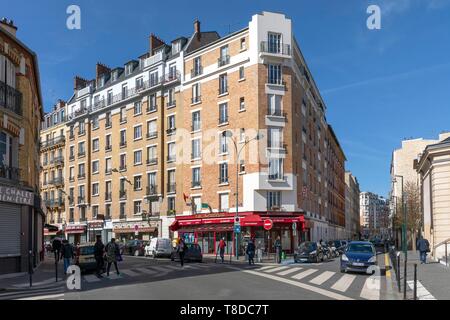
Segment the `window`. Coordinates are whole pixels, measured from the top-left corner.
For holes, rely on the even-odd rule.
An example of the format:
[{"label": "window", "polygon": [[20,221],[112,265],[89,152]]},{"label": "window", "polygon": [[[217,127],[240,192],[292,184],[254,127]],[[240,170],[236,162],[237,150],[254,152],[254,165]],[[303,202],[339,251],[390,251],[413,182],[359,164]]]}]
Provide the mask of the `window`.
[{"label": "window", "polygon": [[93,219],[96,219],[98,215],[99,212],[98,208],[99,209],[97,205],[96,206],[92,206],[92,213]]},{"label": "window", "polygon": [[171,115],[167,117],[168,121],[168,126],[167,133],[169,134],[173,133],[176,129],[175,122],[175,115]]},{"label": "window", "polygon": [[142,201],[135,201],[134,204],[134,215],[138,215],[141,214],[142,210],[141,211],[142,207]]},{"label": "window", "polygon": [[112,183],[111,181],[107,181],[105,184],[105,199],[107,200],[111,200],[112,190]]},{"label": "window", "polygon": [[150,72],[150,86],[154,86],[158,84],[159,82],[158,71],[153,71],[155,72]]},{"label": "window", "polygon": [[193,196],[195,197],[192,197],[194,204],[194,212],[197,213],[201,212],[202,207],[201,198],[202,197],[197,196]]},{"label": "window", "polygon": [[197,83],[192,86],[192,104],[197,103],[201,101],[201,94],[200,87],[200,83]]},{"label": "window", "polygon": [[172,107],[176,105],[175,96],[175,89],[172,88],[168,90],[168,101],[167,105],[168,107]]},{"label": "window", "polygon": [[138,101],[134,103],[134,114],[135,116],[138,115],[142,114],[142,106],[141,101]]},{"label": "window", "polygon": [[148,112],[155,111],[156,111],[156,94],[153,94],[148,97],[148,105],[147,110]]},{"label": "window", "polygon": [[147,176],[148,182],[148,186],[153,189],[157,188],[156,187],[156,172],[151,172],[153,173],[148,173]]},{"label": "window", "polygon": [[192,187],[197,187],[201,186],[201,168],[197,167],[198,168],[192,168]]},{"label": "window", "polygon": [[239,165],[239,172],[243,173],[244,171],[245,173],[245,161],[242,159],[241,158]]},{"label": "window", "polygon": [[105,204],[105,218],[107,219],[111,219],[111,204]]},{"label": "window", "polygon": [[268,35],[268,52],[271,53],[282,53],[281,50],[281,35],[282,34],[269,32]]},{"label": "window", "polygon": [[174,63],[169,66],[169,81],[175,80],[177,77],[177,73],[176,64]]},{"label": "window", "polygon": [[245,71],[244,66],[241,66],[239,69],[239,79],[241,80],[245,78]]},{"label": "window", "polygon": [[116,70],[112,72],[111,78],[112,80],[110,81],[115,82],[117,80],[118,76],[118,70]]},{"label": "window", "polygon": [[226,131],[225,131],[221,133],[219,137],[219,142],[220,148],[219,153],[223,154],[228,152],[228,143],[226,133]]},{"label": "window", "polygon": [[86,110],[87,102],[86,98],[85,100],[84,98],[82,101],[81,99],[80,106],[80,110]]},{"label": "window", "polygon": [[270,210],[277,209],[281,208],[281,191],[268,191],[267,194],[267,210]]},{"label": "window", "polygon": [[156,146],[150,146],[148,147],[147,148],[147,164],[155,164],[157,160],[156,151]]},{"label": "window", "polygon": [[229,209],[229,194],[227,193],[223,193],[225,194],[219,194],[219,211],[222,212],[227,212]]},{"label": "window", "polygon": [[95,139],[93,139],[92,142],[92,148],[94,152],[99,150],[99,139],[97,138]]},{"label": "window", "polygon": [[119,159],[119,170],[126,170],[126,154],[120,154]]},{"label": "window", "polygon": [[110,150],[112,147],[112,136],[113,135],[109,134],[107,135],[106,136],[106,147],[104,147],[108,150]]},{"label": "window", "polygon": [[245,132],[245,128],[241,128],[240,131],[240,142],[245,142],[246,137]]},{"label": "window", "polygon": [[142,138],[142,125],[137,125],[139,126],[134,127],[134,140],[137,140]]},{"label": "window", "polygon": [[139,151],[134,151],[134,165],[138,165],[142,164],[142,150],[137,150]]},{"label": "window", "polygon": [[201,129],[201,124],[200,111],[196,111],[192,113],[192,131],[197,131]]},{"label": "window", "polygon": [[[69,178],[70,180],[74,180],[74,167],[70,167],[69,170]],[[44,183],[46,183],[47,177],[47,173],[45,173],[44,176]]]},{"label": "window", "polygon": [[69,157],[72,158],[75,156],[74,147],[75,146],[70,146],[69,151]]},{"label": "window", "polygon": [[170,142],[172,143],[168,143],[168,161],[175,161],[176,157],[175,148],[175,142]]},{"label": "window", "polygon": [[222,163],[220,164],[219,165],[219,183],[228,183],[228,163]]},{"label": "window", "polygon": [[175,197],[168,197],[168,210],[169,212],[167,213],[171,214],[174,213],[176,209],[175,204]]},{"label": "window", "polygon": [[122,87],[122,100],[127,98],[128,96],[128,89],[127,84],[123,84]]},{"label": "window", "polygon": [[74,188],[72,187],[70,188],[69,189],[69,199],[70,205],[73,205],[74,203]]},{"label": "window", "polygon": [[105,122],[105,126],[106,128],[111,127],[112,123],[112,119],[111,112],[107,112],[106,115]]},{"label": "window", "polygon": [[105,172],[107,173],[111,173],[112,169],[112,159],[110,158],[106,158],[105,161]]},{"label": "window", "polygon": [[241,111],[245,110],[245,98],[243,97],[240,98],[239,110]]},{"label": "window", "polygon": [[99,172],[99,160],[96,160],[92,162],[92,173],[94,174]]},{"label": "window", "polygon": [[126,116],[126,107],[121,107],[120,110],[120,121],[121,123],[126,121],[127,117]]},{"label": "window", "polygon": [[175,170],[168,170],[168,185],[167,192],[174,192],[176,191],[175,176]]},{"label": "window", "polygon": [[199,139],[195,139],[193,140],[192,141],[192,149],[191,158],[193,159],[197,159],[201,157],[201,140]]},{"label": "window", "polygon": [[269,127],[268,130],[268,142],[267,144],[268,148],[282,148],[283,144],[283,140],[282,129],[280,128]]},{"label": "window", "polygon": [[126,129],[124,129],[120,131],[120,146],[123,147],[121,146],[126,146]]},{"label": "window", "polygon": [[69,138],[72,138],[70,139],[74,138],[74,127],[72,124],[69,129]]},{"label": "window", "polygon": [[269,64],[268,67],[268,83],[271,84],[277,84],[279,85],[283,84],[282,81],[281,65]]},{"label": "window", "polygon": [[152,120],[147,122],[147,138],[155,138],[157,135],[157,124],[156,120]]},{"label": "window", "polygon": [[78,202],[80,203],[84,202],[85,198],[85,186],[83,185],[78,187],[78,193],[81,201]]},{"label": "window", "polygon": [[228,93],[227,75],[228,74],[223,74],[219,76],[219,95]]},{"label": "window", "polygon": [[136,89],[139,90],[139,89],[143,88],[143,77],[140,77],[136,79]]},{"label": "window", "polygon": [[141,190],[142,188],[142,176],[134,176],[134,190]]},{"label": "window", "polygon": [[80,121],[79,124],[79,135],[81,135],[85,134],[85,125],[84,121]]},{"label": "window", "polygon": [[99,120],[98,116],[94,116],[92,120],[92,125],[93,129],[98,129],[99,127]]},{"label": "window", "polygon": [[219,106],[219,124],[223,124],[228,122],[228,103],[221,103]]},{"label": "window", "polygon": [[99,183],[93,183],[92,186],[92,195],[94,196],[98,196],[99,194]]},{"label": "window", "polygon": [[245,50],[246,48],[246,40],[245,38],[241,38],[240,41],[240,50]]},{"label": "window", "polygon": [[194,68],[193,68],[191,76],[197,76],[201,74],[202,73],[201,58],[202,57],[195,57],[193,63]]},{"label": "window", "polygon": [[283,159],[281,158],[270,158],[269,161],[269,179],[274,180],[283,179]]},{"label": "window", "polygon": [[268,94],[267,96],[268,98],[268,115],[276,116],[280,116],[282,115],[281,106],[281,95]]},{"label": "window", "polygon": [[220,57],[218,62],[218,66],[220,67],[225,65],[229,63],[229,49],[228,45],[227,45],[220,48]]},{"label": "window", "polygon": [[78,156],[84,156],[85,154],[85,142],[79,142],[78,145]]},{"label": "window", "polygon": [[126,204],[125,202],[121,202],[120,205],[120,218],[123,219],[126,217]]}]

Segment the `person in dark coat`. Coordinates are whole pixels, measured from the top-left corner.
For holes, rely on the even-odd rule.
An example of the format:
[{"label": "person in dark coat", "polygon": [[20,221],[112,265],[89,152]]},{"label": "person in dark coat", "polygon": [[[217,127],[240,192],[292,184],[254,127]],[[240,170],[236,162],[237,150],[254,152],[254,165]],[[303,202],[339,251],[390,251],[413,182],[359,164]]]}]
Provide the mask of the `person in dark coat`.
[{"label": "person in dark coat", "polygon": [[274,244],[275,252],[276,250],[277,263],[281,263],[282,253],[282,247],[281,240],[280,236],[277,236],[277,237]]},{"label": "person in dark coat", "polygon": [[246,252],[248,256],[249,261],[249,265],[254,264],[254,257],[256,249],[255,245],[253,241],[254,240],[250,240],[247,246]]},{"label": "person in dark coat", "polygon": [[62,246],[61,240],[59,238],[55,238],[52,243],[52,250],[54,253],[55,261],[58,262],[59,262],[61,248]]},{"label": "person in dark coat", "polygon": [[183,238],[181,238],[178,245],[177,249],[177,253],[179,254],[181,266],[183,267],[184,265],[184,258],[187,248],[185,242]]},{"label": "person in dark coat", "polygon": [[105,251],[104,253],[105,248],[100,235],[97,235],[97,239],[95,244],[94,247],[94,255],[96,262],[96,273],[98,277],[102,277],[102,273],[104,265],[104,257]]},{"label": "person in dark coat", "polygon": [[63,243],[61,249],[61,259],[65,260],[64,261],[64,273],[67,274],[67,270],[71,263],[71,259],[74,259],[74,251],[72,245],[67,241],[69,240],[63,240]]},{"label": "person in dark coat", "polygon": [[428,240],[423,238],[421,235],[420,238],[417,242],[417,250],[418,250],[420,254],[420,258],[421,264],[426,264],[426,260],[427,252],[430,252]]},{"label": "person in dark coat", "polygon": [[116,270],[117,275],[120,276],[120,273],[118,268],[117,261],[119,259],[121,259],[120,250],[118,245],[115,241],[115,238],[112,238],[110,242],[107,244],[106,249],[106,255],[108,264],[107,265],[107,277],[109,277],[109,274],[111,266],[113,263]]}]

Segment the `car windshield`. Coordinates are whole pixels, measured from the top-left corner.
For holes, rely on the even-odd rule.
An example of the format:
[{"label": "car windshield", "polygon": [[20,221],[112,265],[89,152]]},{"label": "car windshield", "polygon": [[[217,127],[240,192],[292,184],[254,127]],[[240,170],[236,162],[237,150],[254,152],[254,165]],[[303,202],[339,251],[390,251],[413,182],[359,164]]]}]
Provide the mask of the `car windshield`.
[{"label": "car windshield", "polygon": [[158,242],[158,246],[169,246],[170,244],[170,240],[168,239],[158,239],[157,244]]},{"label": "car windshield", "polygon": [[94,254],[94,247],[92,246],[87,246],[85,247],[80,247],[80,255],[90,255]]},{"label": "car windshield", "polygon": [[341,245],[340,241],[334,241],[335,248],[336,247],[340,247]]},{"label": "car windshield", "polygon": [[372,245],[368,244],[350,244],[347,251],[351,252],[370,253],[374,253],[374,251]]},{"label": "car windshield", "polygon": [[316,243],[310,242],[303,242],[305,243],[301,243],[299,247],[299,250],[307,251],[311,251],[316,249],[317,247]]}]

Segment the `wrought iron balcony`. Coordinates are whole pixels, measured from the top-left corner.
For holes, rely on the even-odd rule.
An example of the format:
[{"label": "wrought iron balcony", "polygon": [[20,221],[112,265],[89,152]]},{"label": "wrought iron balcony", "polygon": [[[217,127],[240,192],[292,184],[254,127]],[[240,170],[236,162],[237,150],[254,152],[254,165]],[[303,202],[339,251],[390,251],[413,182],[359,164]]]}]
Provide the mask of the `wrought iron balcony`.
[{"label": "wrought iron balcony", "polygon": [[201,75],[203,72],[203,68],[202,66],[198,66],[198,67],[191,69],[191,78]]},{"label": "wrought iron balcony", "polygon": [[176,106],[176,100],[171,100],[173,101],[168,101],[166,106],[168,107],[166,108],[171,108]]},{"label": "wrought iron balcony", "polygon": [[149,132],[146,134],[146,138],[149,139],[157,138],[158,134],[158,132],[156,131],[151,131],[153,132]]},{"label": "wrought iron balcony", "polygon": [[64,157],[62,156],[58,156],[54,158],[54,161],[55,165],[64,165]]},{"label": "wrought iron balcony", "polygon": [[197,95],[199,96],[195,96],[191,98],[191,104],[200,103],[201,101],[201,95]]},{"label": "wrought iron balcony", "polygon": [[0,165],[0,178],[10,180],[17,183],[20,181],[20,171],[22,171],[18,168],[13,167],[4,165]]},{"label": "wrought iron balcony", "polygon": [[119,198],[122,199],[126,199],[127,197],[127,190],[119,190]]},{"label": "wrought iron balcony", "polygon": [[167,192],[170,193],[175,193],[176,191],[176,183],[168,183],[167,186]]},{"label": "wrought iron balcony", "polygon": [[157,163],[157,158],[149,158],[151,159],[147,159],[146,164],[149,165],[156,165]]},{"label": "wrought iron balcony", "polygon": [[192,180],[191,185],[192,188],[201,187],[201,181],[193,181]]},{"label": "wrought iron balcony", "polygon": [[80,204],[84,204],[85,202],[85,197],[83,196],[79,196],[78,198],[78,202],[76,203]]},{"label": "wrought iron balcony", "polygon": [[111,201],[112,199],[112,192],[105,192],[105,201]]},{"label": "wrought iron balcony", "polygon": [[152,195],[156,195],[157,193],[157,185],[151,185],[146,187],[146,195],[148,196]]},{"label": "wrought iron balcony", "polygon": [[222,56],[218,58],[218,67],[221,67],[226,65],[230,63],[230,56],[228,55],[224,55],[226,56]]},{"label": "wrought iron balcony", "polygon": [[85,177],[85,173],[81,173],[77,175],[77,178],[80,179],[84,179]]},{"label": "wrought iron balcony", "polygon": [[61,144],[65,143],[65,136],[57,136],[59,137],[52,138],[47,140],[40,143],[40,148],[43,149],[47,148]]},{"label": "wrought iron balcony", "polygon": [[155,105],[149,105],[148,107],[147,105],[146,112],[150,113],[148,112],[151,112],[157,111],[157,106]]},{"label": "wrought iron balcony", "polygon": [[291,55],[291,49],[289,44],[274,43],[266,41],[261,41],[260,46],[260,51],[264,53],[268,53],[277,55],[287,55],[287,56]]},{"label": "wrought iron balcony", "polygon": [[8,85],[4,82],[0,80],[0,107],[6,108],[7,109],[19,115],[22,115],[22,93],[17,90],[14,88]]},{"label": "wrought iron balcony", "polygon": [[168,135],[173,134],[176,132],[176,128],[168,128],[166,131],[166,132]]},{"label": "wrought iron balcony", "polygon": [[224,184],[229,182],[228,176],[222,176],[224,177],[219,177],[219,184]]}]

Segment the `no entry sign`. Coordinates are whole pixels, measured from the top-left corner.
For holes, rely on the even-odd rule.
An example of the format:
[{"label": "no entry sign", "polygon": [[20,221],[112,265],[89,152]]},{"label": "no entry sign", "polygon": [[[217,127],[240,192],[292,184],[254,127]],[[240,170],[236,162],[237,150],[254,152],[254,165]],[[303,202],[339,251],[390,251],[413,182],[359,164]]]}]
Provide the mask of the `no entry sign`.
[{"label": "no entry sign", "polygon": [[273,223],[271,219],[266,219],[265,221],[264,219],[264,224],[263,226],[265,230],[269,230],[273,227]]}]

